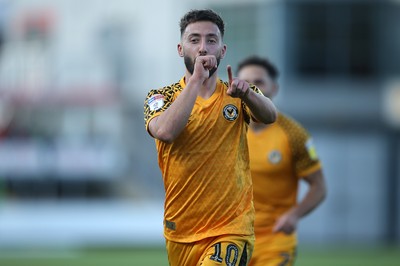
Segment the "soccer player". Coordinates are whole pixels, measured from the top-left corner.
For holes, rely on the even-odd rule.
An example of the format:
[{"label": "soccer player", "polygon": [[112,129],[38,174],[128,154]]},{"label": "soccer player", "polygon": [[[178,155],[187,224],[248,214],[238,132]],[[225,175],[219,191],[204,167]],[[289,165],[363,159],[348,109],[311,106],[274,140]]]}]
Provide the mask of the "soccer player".
[{"label": "soccer player", "polygon": [[218,78],[217,72],[220,61],[224,57],[228,47],[223,43],[224,29],[224,21],[214,10],[190,10],[180,19],[180,29],[181,37],[177,48],[179,56],[183,58],[186,69],[184,77],[179,81],[163,88],[152,90],[147,95],[144,106],[145,127],[149,134],[154,137],[158,154],[158,160],[165,187],[164,220],[164,233],[170,266],[219,265],[247,265],[253,249],[254,241],[254,209],[252,201],[252,186],[249,163],[246,133],[251,118],[264,123],[271,123],[275,121],[277,113],[274,104],[254,86],[250,86],[247,82],[232,77],[231,66],[227,67],[229,82],[224,82]]},{"label": "soccer player", "polygon": [[[297,242],[296,235],[296,228],[300,219],[315,209],[325,198],[326,190],[321,164],[310,136],[303,126],[285,114],[278,112],[277,122],[267,125],[255,122],[251,122],[248,134],[248,140],[250,159],[250,165],[254,189],[254,203],[256,212],[255,227],[255,233],[256,239],[254,253],[249,265],[256,266],[268,266],[293,265],[295,259]],[[277,82],[278,72],[275,66],[266,59],[254,56],[242,60],[238,67],[237,73],[239,78],[257,86],[262,91],[264,95],[272,99],[278,91],[278,86]],[[306,195],[297,204],[297,193],[300,180],[304,181],[309,185]]]}]

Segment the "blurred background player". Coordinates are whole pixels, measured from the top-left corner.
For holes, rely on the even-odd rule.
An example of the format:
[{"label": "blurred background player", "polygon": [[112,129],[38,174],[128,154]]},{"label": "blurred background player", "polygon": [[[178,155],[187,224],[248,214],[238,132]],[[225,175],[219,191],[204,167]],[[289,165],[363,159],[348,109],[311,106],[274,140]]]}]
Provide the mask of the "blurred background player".
[{"label": "blurred background player", "polygon": [[150,91],[145,101],[144,112],[146,129],[156,140],[159,162],[165,187],[164,233],[170,266],[195,265],[248,265],[254,244],[254,210],[252,200],[252,190],[246,133],[251,116],[266,124],[274,122],[277,114],[274,104],[255,87],[242,80],[232,78],[231,69],[228,65],[229,84],[217,78],[217,70],[221,59],[225,56],[227,46],[223,43],[224,23],[221,17],[211,10],[193,10],[184,15],[180,22],[181,40],[177,47],[179,55],[183,58],[186,67],[185,76],[178,82],[160,89]]},{"label": "blurred background player", "polygon": [[[320,161],[318,157],[311,138],[307,131],[296,121],[279,111],[276,123],[269,125],[251,122],[248,137],[250,160],[250,166],[253,180],[256,215],[255,225],[256,241],[254,253],[249,265],[256,266],[273,266],[293,265],[295,259],[297,242],[296,229],[300,219],[315,209],[324,200],[326,193],[325,183]],[[272,99],[278,92],[278,86],[277,82],[278,74],[276,67],[267,60],[256,56],[252,56],[243,60],[238,66],[237,73],[239,78],[257,86],[266,96]],[[308,189],[304,197],[297,203],[297,197],[300,179],[308,183]]]}]

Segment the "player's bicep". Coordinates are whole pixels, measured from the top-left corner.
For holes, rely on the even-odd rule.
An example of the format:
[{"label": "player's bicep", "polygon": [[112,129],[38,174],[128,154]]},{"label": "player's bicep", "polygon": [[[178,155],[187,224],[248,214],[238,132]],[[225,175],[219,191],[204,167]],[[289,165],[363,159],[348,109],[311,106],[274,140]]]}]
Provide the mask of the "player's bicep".
[{"label": "player's bicep", "polygon": [[171,100],[168,96],[163,94],[161,90],[153,90],[149,92],[146,98],[144,106],[144,113],[145,127],[147,131],[152,137],[156,137],[155,135],[158,118],[171,104]]}]

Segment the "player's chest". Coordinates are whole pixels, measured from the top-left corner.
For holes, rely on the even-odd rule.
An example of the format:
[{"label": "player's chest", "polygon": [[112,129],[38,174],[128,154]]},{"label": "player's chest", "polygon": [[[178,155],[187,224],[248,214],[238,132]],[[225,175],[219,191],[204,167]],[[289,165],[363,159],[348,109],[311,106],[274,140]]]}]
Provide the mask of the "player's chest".
[{"label": "player's chest", "polygon": [[286,170],[291,169],[292,161],[292,151],[290,147],[289,143],[287,139],[284,135],[276,134],[272,134],[277,132],[271,132],[271,134],[264,134],[261,136],[250,134],[248,136],[249,153],[250,157],[251,167],[254,169],[273,172],[280,172]]},{"label": "player's chest", "polygon": [[228,129],[237,126],[243,122],[243,112],[241,102],[237,100],[230,97],[228,98],[221,97],[215,99],[206,101],[202,100],[197,100],[193,108],[188,121],[187,128],[193,130],[197,130],[204,127],[215,128],[215,129],[220,128]]}]

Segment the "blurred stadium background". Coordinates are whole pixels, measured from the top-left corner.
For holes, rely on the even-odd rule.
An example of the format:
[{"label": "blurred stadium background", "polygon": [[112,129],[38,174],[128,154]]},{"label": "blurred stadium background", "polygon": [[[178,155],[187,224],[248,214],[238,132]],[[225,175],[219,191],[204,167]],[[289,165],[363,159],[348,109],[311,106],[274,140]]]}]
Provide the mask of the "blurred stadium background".
[{"label": "blurred stadium background", "polygon": [[[301,222],[299,230],[300,246],[299,265],[400,265],[400,216],[400,0],[271,0],[267,1],[245,0],[198,1],[186,0],[144,1],[56,0],[0,0],[0,265],[114,265],[117,260],[119,265],[167,265],[162,232],[163,186],[157,164],[154,142],[145,132],[142,111],[147,91],[177,81],[183,74],[184,65],[175,48],[179,40],[178,21],[185,12],[194,8],[211,8],[221,13],[226,23],[227,56],[221,64],[223,70],[228,63],[234,66],[245,56],[255,54],[269,57],[281,71],[281,91],[276,100],[277,106],[303,123],[311,132],[324,165],[329,191],[327,199],[319,209]],[[74,258],[83,258],[87,253],[90,258],[77,263]],[[225,70],[219,73],[226,80]]]}]

